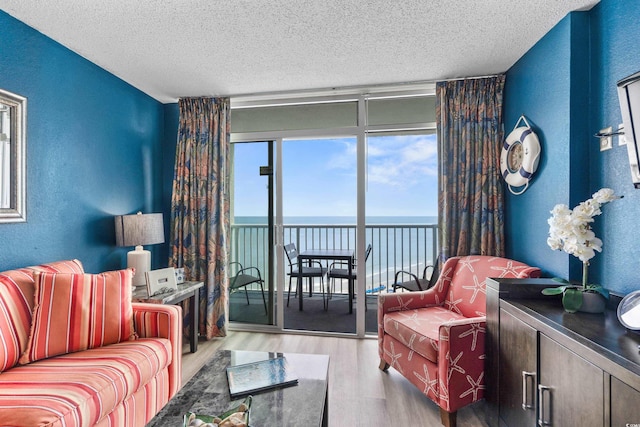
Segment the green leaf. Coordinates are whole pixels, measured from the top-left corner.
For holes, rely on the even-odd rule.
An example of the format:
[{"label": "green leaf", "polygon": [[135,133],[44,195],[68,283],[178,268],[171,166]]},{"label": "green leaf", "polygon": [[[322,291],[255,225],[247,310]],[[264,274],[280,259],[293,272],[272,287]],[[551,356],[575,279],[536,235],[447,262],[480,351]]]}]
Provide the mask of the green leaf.
[{"label": "green leaf", "polygon": [[546,288],[542,290],[542,294],[547,295],[558,295],[564,293],[564,292],[567,288],[567,286],[558,286],[560,287],[550,288]]},{"label": "green leaf", "polygon": [[563,278],[556,277],[552,278],[552,280],[557,282],[562,283],[568,284],[571,282]]},{"label": "green leaf", "polygon": [[609,298],[609,291],[600,285],[589,285],[585,288],[589,291],[592,291],[598,293],[608,300]]},{"label": "green leaf", "polygon": [[566,312],[575,313],[582,306],[583,298],[581,290],[569,288],[565,290],[562,300],[563,306]]}]

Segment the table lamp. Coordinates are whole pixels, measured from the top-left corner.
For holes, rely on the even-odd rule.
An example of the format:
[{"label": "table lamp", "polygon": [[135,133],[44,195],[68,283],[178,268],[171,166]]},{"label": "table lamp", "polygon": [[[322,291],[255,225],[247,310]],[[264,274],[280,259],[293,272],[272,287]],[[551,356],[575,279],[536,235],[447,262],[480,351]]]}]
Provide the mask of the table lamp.
[{"label": "table lamp", "polygon": [[115,226],[116,242],[117,246],[135,246],[135,249],[127,253],[127,267],[135,269],[132,285],[134,289],[139,286],[143,286],[146,284],[145,273],[151,270],[151,255],[150,251],[144,249],[142,245],[148,245],[164,243],[164,238],[163,217],[161,213],[143,214],[139,211],[137,214],[125,215],[120,215],[115,217]]}]

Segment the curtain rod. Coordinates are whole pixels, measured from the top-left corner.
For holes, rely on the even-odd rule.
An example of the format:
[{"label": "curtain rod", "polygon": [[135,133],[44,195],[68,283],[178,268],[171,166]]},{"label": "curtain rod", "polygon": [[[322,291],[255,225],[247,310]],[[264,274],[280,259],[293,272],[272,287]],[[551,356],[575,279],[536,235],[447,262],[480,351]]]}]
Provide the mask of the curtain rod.
[{"label": "curtain rod", "polygon": [[365,94],[372,91],[375,92],[413,89],[422,86],[431,86],[435,85],[435,81],[410,81],[412,82],[393,83],[355,86],[331,87],[286,91],[279,91],[224,95],[233,98],[241,98],[290,97],[312,95],[318,94],[337,93],[343,94],[347,93],[352,94],[356,93]]},{"label": "curtain rod", "polygon": [[434,82],[445,82],[461,80],[468,80],[479,79],[497,77],[504,74],[505,73],[499,73],[501,74],[496,74],[480,76],[463,77],[455,78],[443,79],[437,80]]},{"label": "curtain rod", "polygon": [[496,77],[501,74],[494,74],[492,75],[464,77],[446,79],[417,81],[371,85],[335,87],[289,91],[280,91],[225,95],[218,95],[228,97],[237,101],[275,99],[282,98],[309,97],[325,95],[333,93],[339,95],[353,94],[357,93],[362,94],[374,94],[377,92],[391,91],[414,90],[421,87],[426,88],[431,87],[434,91],[436,82],[442,82],[459,80],[476,79]]}]

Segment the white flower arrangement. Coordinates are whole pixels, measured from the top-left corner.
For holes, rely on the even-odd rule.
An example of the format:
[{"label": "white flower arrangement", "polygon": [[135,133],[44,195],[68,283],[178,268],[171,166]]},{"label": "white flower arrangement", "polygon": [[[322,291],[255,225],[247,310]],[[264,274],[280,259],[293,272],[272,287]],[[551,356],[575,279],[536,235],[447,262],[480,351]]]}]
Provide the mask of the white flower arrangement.
[{"label": "white flower arrangement", "polygon": [[588,263],[595,255],[595,251],[602,252],[602,242],[591,229],[591,223],[594,222],[594,217],[602,213],[600,206],[619,198],[611,188],[604,188],[593,194],[591,198],[581,203],[571,211],[567,205],[561,204],[556,205],[551,212],[552,216],[548,219],[549,229],[549,236],[546,243],[554,250],[561,250],[577,257],[584,263]]},{"label": "white flower arrangement", "polygon": [[573,285],[563,279],[553,279],[565,284],[556,288],[546,288],[541,292],[546,295],[563,295],[562,302],[566,311],[573,312],[580,310],[583,305],[583,292],[599,294],[607,300],[610,293],[600,285],[588,284],[587,280],[589,261],[595,256],[595,252],[602,252],[602,241],[596,237],[591,228],[594,218],[602,213],[601,206],[623,196],[616,196],[613,190],[609,188],[603,188],[593,194],[591,198],[581,203],[572,210],[563,204],[556,205],[551,212],[552,216],[548,219],[549,229],[549,236],[546,243],[554,250],[561,250],[580,259],[583,263],[582,286]]}]

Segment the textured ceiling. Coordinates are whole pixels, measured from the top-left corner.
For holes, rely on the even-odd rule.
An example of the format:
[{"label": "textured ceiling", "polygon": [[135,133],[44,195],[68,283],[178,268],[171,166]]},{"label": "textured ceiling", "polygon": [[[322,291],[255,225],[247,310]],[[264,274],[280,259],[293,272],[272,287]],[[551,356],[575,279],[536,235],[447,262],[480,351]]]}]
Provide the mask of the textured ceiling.
[{"label": "textured ceiling", "polygon": [[428,81],[493,74],[505,71],[571,10],[589,10],[598,0],[213,0],[0,0],[0,8],[162,102],[174,102],[181,96],[235,95]]}]

